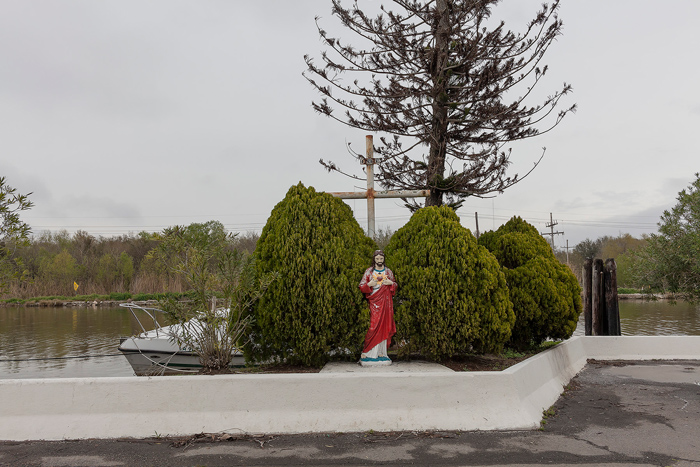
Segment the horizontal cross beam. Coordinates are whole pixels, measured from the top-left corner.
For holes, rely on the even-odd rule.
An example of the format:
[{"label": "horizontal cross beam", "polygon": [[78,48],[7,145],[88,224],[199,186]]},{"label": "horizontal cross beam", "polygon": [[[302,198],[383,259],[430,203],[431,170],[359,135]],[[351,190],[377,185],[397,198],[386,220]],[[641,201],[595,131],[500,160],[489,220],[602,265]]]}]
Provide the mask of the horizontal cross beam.
[{"label": "horizontal cross beam", "polygon": [[354,199],[377,198],[401,198],[424,197],[429,196],[431,190],[396,190],[374,191],[370,192],[368,191],[358,192],[333,192],[327,193],[342,199]]}]

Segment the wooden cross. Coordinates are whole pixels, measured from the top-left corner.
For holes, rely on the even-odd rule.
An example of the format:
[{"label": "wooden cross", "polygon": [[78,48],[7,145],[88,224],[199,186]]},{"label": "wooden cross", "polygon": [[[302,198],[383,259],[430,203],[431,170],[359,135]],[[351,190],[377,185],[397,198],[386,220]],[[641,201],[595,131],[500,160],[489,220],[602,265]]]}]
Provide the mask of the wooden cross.
[{"label": "wooden cross", "polygon": [[366,152],[367,156],[365,161],[367,178],[367,190],[363,192],[329,192],[329,194],[342,199],[367,199],[368,233],[369,237],[374,238],[376,233],[375,228],[375,215],[374,198],[404,198],[425,197],[429,196],[430,190],[394,190],[374,191],[374,167],[375,161],[373,147],[373,135],[366,135]]}]

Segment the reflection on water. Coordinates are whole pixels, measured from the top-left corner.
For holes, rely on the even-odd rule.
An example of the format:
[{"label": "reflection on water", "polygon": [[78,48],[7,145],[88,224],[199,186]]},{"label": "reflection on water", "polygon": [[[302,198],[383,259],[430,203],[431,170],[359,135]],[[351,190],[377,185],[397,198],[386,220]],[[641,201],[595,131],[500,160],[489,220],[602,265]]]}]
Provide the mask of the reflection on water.
[{"label": "reflection on water", "polygon": [[[141,328],[128,310],[121,308],[27,308],[23,307],[9,308],[0,308],[0,379],[103,376],[133,376],[133,371],[127,361],[117,350],[120,337],[141,333]],[[142,320],[145,327],[147,322]]]},{"label": "reflection on water", "polygon": [[678,302],[674,305],[666,301],[645,302],[624,300],[619,302],[621,327],[622,335],[700,335],[700,306],[690,304],[686,302]]},{"label": "reflection on water", "polygon": [[[0,379],[24,378],[132,376],[133,372],[126,360],[117,350],[119,337],[141,333],[139,325],[128,310],[121,308],[0,308]],[[666,301],[648,302],[633,300],[620,300],[620,308],[622,335],[700,335],[700,307],[683,302],[673,305]],[[574,335],[584,335],[583,315]],[[147,320],[141,320],[149,330],[154,326],[147,326]]]},{"label": "reflection on water", "polygon": [[[700,306],[678,301],[674,304],[665,300],[652,301],[630,300],[619,300],[621,335],[700,335]],[[583,314],[581,314],[577,328],[573,335],[584,335],[585,329]]]}]

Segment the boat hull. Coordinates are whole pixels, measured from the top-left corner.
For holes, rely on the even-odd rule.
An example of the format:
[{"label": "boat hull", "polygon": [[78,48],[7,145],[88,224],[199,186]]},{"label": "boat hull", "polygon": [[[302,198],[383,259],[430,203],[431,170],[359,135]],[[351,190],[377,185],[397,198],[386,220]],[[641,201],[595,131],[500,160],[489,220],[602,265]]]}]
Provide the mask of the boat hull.
[{"label": "boat hull", "polygon": [[[197,373],[202,367],[197,353],[180,349],[175,343],[161,334],[160,338],[131,337],[122,339],[118,349],[126,358],[137,376],[147,376],[169,374],[178,374]],[[232,356],[230,367],[241,367],[246,365],[244,356],[240,351],[236,351]]]},{"label": "boat hull", "polygon": [[[173,353],[143,350],[141,351],[125,350],[119,349],[126,358],[137,376],[170,375],[179,374],[196,373],[202,368],[197,354],[186,352],[179,352]],[[235,355],[232,360],[230,367],[240,367],[245,366],[245,360],[243,355]]]}]

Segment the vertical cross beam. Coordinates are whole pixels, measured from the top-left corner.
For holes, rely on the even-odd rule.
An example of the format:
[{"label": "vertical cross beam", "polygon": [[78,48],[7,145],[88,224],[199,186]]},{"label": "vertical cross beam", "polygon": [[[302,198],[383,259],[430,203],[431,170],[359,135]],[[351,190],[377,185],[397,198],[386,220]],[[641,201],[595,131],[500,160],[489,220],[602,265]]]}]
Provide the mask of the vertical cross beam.
[{"label": "vertical cross beam", "polygon": [[374,184],[374,162],[373,139],[373,135],[366,135],[366,163],[367,185],[367,200],[368,222],[368,235],[370,238],[374,238],[376,233],[375,226],[375,206],[374,199],[375,195]]}]

